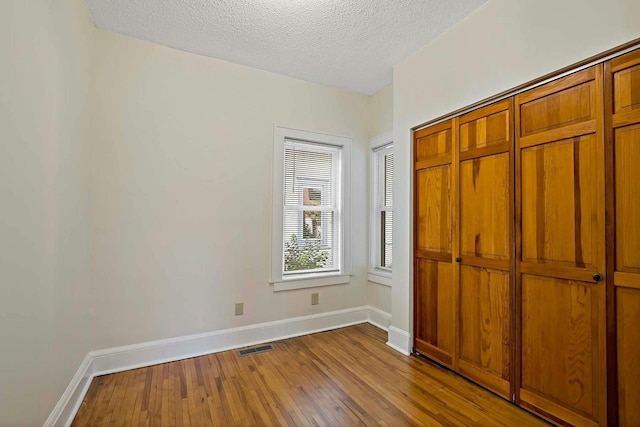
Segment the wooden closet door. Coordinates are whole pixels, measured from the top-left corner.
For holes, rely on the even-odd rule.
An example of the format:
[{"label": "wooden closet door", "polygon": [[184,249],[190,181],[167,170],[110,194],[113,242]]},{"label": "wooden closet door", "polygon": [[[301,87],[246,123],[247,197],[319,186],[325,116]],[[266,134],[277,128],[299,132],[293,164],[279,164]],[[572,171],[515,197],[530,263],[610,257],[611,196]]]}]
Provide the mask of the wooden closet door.
[{"label": "wooden closet door", "polygon": [[513,323],[513,288],[512,284],[513,246],[513,175],[512,98],[461,116],[459,120],[459,235],[459,256],[455,259],[459,264],[459,332],[458,371],[482,385],[507,398],[511,398]]},{"label": "wooden closet door", "polygon": [[516,96],[517,190],[517,220],[520,240],[517,245],[517,287],[519,355],[518,386],[520,404],[553,419],[560,419],[575,425],[591,425],[606,424],[605,300],[604,204],[603,86],[601,65],[573,74]]},{"label": "wooden closet door", "polygon": [[452,219],[453,169],[453,120],[414,133],[415,182],[414,218],[414,349],[452,368],[454,351],[455,317],[454,296],[454,281],[452,263]]},{"label": "wooden closet door", "polygon": [[615,224],[614,232],[609,234],[615,237],[615,256],[611,265],[613,272],[613,292],[615,299],[615,316],[610,319],[615,322],[616,326],[618,408],[617,409],[619,426],[640,426],[640,420],[640,51],[636,51],[606,63],[607,86],[606,84],[607,101],[606,105],[608,141],[608,167],[613,170],[608,189],[614,196],[607,208],[613,213],[609,217]]}]

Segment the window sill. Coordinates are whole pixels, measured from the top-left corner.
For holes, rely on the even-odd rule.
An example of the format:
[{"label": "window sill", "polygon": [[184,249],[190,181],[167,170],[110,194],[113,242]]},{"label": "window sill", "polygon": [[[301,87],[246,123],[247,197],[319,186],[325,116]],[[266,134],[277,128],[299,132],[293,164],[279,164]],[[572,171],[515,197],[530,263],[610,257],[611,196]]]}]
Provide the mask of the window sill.
[{"label": "window sill", "polygon": [[293,278],[278,280],[280,281],[272,281],[274,292],[317,287],[351,283],[350,282],[350,274],[332,273],[320,275],[320,274],[309,275],[309,277],[299,276]]},{"label": "window sill", "polygon": [[392,277],[391,273],[386,272],[377,270],[373,272],[368,272],[368,281],[380,284],[385,286],[392,287]]}]

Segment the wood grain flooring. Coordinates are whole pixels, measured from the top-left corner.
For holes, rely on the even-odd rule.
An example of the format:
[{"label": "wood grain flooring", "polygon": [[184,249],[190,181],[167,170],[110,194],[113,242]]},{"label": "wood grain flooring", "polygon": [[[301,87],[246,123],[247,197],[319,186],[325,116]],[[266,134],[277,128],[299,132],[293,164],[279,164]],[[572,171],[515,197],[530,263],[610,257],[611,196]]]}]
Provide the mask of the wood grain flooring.
[{"label": "wood grain flooring", "polygon": [[470,382],[438,366],[417,357],[405,357],[385,345],[386,333],[368,323],[346,328],[275,342],[273,351],[239,357],[236,351],[228,351],[94,378],[72,426],[144,425],[161,426],[241,426],[299,425],[330,426],[375,425],[391,426],[412,425],[497,426],[501,425],[528,426],[546,425],[546,423]]}]

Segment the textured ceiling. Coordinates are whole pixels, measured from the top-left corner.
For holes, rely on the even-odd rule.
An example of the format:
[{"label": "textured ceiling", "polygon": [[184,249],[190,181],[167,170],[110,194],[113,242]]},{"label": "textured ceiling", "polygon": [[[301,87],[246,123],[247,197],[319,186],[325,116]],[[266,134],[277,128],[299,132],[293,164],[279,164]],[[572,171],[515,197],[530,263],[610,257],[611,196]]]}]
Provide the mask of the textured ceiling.
[{"label": "textured ceiling", "polygon": [[97,27],[190,52],[213,57],[305,80],[338,87],[365,94],[372,94],[392,81],[392,66],[416,51],[487,0],[86,0]]}]

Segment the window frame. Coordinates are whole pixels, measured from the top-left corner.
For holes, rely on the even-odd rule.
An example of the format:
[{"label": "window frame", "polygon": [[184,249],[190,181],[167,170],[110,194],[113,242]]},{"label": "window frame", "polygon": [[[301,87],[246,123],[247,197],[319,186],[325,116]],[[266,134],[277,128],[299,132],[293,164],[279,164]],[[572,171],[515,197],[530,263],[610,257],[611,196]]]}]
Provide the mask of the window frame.
[{"label": "window frame", "polygon": [[[273,196],[272,218],[271,276],[270,281],[274,291],[281,291],[314,287],[349,283],[351,275],[351,250],[350,227],[351,223],[350,194],[351,184],[350,179],[352,138],[348,136],[308,131],[275,125],[274,127],[272,198]],[[285,148],[287,140],[295,140],[306,143],[337,147],[341,148],[341,165],[340,175],[341,179],[339,200],[335,202],[339,204],[338,216],[335,220],[339,225],[339,270],[327,272],[306,272],[298,274],[289,272],[285,274],[283,266],[284,239],[284,178]]]},{"label": "window frame", "polygon": [[[322,198],[321,206],[326,205],[326,191],[328,181],[316,179],[302,178],[297,182],[301,187],[310,188],[319,188],[321,192],[321,200]],[[298,231],[297,233],[299,242],[304,239],[304,210],[299,210]],[[324,220],[321,225],[321,239],[312,239],[323,245],[327,245],[327,226]],[[303,206],[303,200],[299,200],[300,206]],[[303,194],[299,197],[302,198]]]},{"label": "window frame", "polygon": [[[378,171],[378,165],[380,150],[386,146],[390,148],[393,154],[393,132],[389,131],[370,139],[369,143],[370,147],[369,153],[370,159],[370,188],[369,192],[370,204],[369,237],[369,253],[368,280],[380,284],[391,287],[392,285],[392,269],[384,268],[379,266],[379,261],[381,249],[381,219],[378,218],[378,210],[377,189],[382,185]],[[390,211],[393,212],[393,202]]]}]

